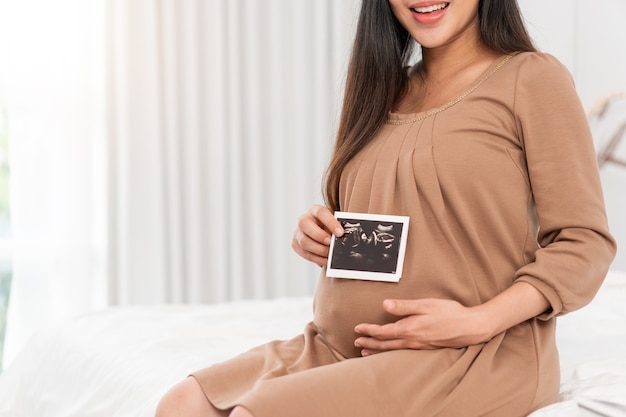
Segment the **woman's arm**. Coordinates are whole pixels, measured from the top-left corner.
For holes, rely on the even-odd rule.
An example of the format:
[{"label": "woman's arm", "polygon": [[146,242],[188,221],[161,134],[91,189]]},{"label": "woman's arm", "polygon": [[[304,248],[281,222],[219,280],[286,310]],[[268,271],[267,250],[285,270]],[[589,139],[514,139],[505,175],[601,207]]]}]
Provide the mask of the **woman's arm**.
[{"label": "woman's arm", "polygon": [[509,328],[545,312],[551,305],[538,289],[525,282],[519,282],[480,306],[466,307],[455,301],[438,299],[398,300],[385,300],[383,306],[386,311],[402,318],[396,322],[383,325],[367,324],[358,324],[354,330],[362,336],[355,340],[355,346],[362,348],[363,355],[396,349],[419,349],[456,348],[483,343]]},{"label": "woman's arm", "polygon": [[354,342],[367,354],[381,350],[404,348],[429,349],[441,347],[461,347],[483,342],[519,323],[534,317],[544,321],[574,311],[590,302],[602,283],[616,250],[615,242],[608,230],[600,179],[590,130],[571,77],[566,68],[553,57],[545,54],[535,53],[527,55],[515,78],[515,97],[512,109],[515,115],[520,144],[525,154],[528,179],[532,192],[532,219],[539,226],[536,237],[537,249],[534,253],[525,253],[524,262],[511,278],[513,282],[510,288],[480,306],[466,307],[452,300],[421,300],[387,301],[383,307],[392,314],[405,317],[394,323],[383,326],[363,324],[357,326],[355,331],[363,335]]}]

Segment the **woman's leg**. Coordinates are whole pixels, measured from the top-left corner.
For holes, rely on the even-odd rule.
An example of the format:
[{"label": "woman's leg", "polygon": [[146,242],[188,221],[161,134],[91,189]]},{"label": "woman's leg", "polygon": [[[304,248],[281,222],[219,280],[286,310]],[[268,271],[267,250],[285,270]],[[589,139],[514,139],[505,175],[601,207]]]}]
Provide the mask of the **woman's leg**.
[{"label": "woman's leg", "polygon": [[[229,416],[230,410],[224,411],[216,409],[208,400],[202,389],[194,377],[187,377],[167,392],[161,400],[157,408],[155,417],[225,417]],[[247,416],[242,413],[241,417]]]}]

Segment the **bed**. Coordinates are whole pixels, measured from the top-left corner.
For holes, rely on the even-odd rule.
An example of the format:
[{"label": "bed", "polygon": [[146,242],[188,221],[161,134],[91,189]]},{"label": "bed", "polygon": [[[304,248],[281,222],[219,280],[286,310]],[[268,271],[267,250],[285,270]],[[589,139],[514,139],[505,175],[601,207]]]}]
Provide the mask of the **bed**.
[{"label": "bed", "polygon": [[[110,308],[51,325],[37,333],[0,377],[0,417],[152,417],[159,399],[165,391],[191,371],[228,358],[248,348],[273,338],[288,338],[299,332],[312,316],[310,297],[256,301],[241,301],[208,306],[171,306]],[[559,319],[558,341],[562,364],[563,375],[560,402],[533,413],[531,417],[626,416],[626,273],[611,272],[595,300],[583,310]]]}]

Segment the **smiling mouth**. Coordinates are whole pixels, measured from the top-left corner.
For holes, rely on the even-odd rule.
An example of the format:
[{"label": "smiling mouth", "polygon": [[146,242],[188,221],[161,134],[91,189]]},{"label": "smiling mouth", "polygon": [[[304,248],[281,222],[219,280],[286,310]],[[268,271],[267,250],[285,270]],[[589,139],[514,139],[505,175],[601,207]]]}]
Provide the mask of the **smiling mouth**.
[{"label": "smiling mouth", "polygon": [[430,13],[444,9],[448,7],[450,3],[444,2],[443,3],[435,4],[429,6],[421,7],[416,7],[412,9],[414,12],[422,14]]}]

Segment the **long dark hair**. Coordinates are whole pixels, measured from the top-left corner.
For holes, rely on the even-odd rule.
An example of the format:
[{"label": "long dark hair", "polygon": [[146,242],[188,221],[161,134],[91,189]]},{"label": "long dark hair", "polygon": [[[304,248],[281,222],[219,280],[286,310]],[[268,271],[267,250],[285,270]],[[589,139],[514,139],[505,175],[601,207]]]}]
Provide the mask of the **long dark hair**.
[{"label": "long dark hair", "polygon": [[[333,155],[326,173],[324,187],[324,196],[327,206],[333,210],[339,210],[339,181],[346,164],[370,141],[385,122],[390,111],[405,92],[408,84],[407,67],[410,63],[415,43],[407,31],[402,27],[393,14],[388,0],[362,0],[361,8],[347,74],[342,110]],[[524,26],[523,20],[516,0],[480,0],[478,8],[480,38],[486,46],[496,52],[504,54],[519,51],[532,51],[536,50]]]}]

